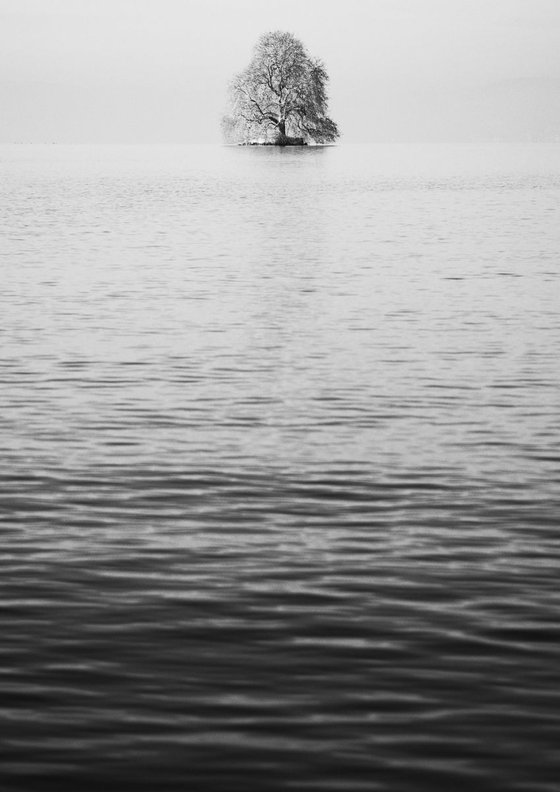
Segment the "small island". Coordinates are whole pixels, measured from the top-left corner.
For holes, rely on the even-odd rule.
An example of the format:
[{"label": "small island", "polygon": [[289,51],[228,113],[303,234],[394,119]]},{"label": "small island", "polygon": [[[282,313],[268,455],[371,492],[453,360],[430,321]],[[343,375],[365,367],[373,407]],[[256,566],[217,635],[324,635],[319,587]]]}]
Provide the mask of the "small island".
[{"label": "small island", "polygon": [[326,90],[328,75],[322,62],[309,56],[302,43],[290,33],[278,31],[262,35],[255,46],[252,59],[246,69],[234,78],[229,90],[230,104],[229,112],[222,118],[222,131],[227,142],[244,145],[304,146],[310,144],[321,144],[334,142],[340,134],[336,123],[326,115],[328,100]]}]

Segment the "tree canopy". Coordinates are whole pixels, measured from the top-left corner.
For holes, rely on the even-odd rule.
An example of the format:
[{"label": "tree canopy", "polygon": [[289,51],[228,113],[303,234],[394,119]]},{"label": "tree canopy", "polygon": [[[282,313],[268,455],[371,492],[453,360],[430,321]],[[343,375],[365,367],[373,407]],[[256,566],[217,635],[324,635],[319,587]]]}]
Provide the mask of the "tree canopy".
[{"label": "tree canopy", "polygon": [[227,140],[234,142],[248,142],[255,139],[273,140],[277,145],[285,145],[296,141],[322,143],[334,141],[340,135],[336,123],[326,115],[328,100],[326,90],[328,75],[322,62],[309,56],[301,42],[289,33],[277,31],[262,35],[255,46],[252,58],[247,68],[235,77],[230,87],[230,112],[223,118],[222,127]]}]

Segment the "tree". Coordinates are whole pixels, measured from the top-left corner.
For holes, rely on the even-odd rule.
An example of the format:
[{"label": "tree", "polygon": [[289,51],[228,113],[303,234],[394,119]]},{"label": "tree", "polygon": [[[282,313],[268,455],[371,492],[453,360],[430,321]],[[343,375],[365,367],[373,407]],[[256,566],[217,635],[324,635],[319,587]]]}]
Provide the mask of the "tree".
[{"label": "tree", "polygon": [[230,87],[231,112],[223,118],[222,127],[226,140],[247,142],[255,138],[273,139],[277,145],[312,142],[320,143],[331,142],[340,136],[337,126],[326,114],[328,100],[326,90],[328,76],[322,62],[309,56],[301,42],[289,33],[277,31],[262,35],[255,46],[252,58],[247,68],[235,77]]}]

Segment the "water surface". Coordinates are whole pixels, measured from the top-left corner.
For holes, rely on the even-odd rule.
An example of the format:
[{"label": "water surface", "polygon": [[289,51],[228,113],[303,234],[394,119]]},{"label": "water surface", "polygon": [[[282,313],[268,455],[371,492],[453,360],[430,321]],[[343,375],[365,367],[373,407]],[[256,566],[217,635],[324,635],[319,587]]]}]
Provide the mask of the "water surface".
[{"label": "water surface", "polygon": [[303,149],[13,146],[0,148],[0,438],[0,610],[0,707],[5,735],[0,768],[1,790],[318,790],[405,792],[448,790],[553,792],[560,773],[560,535],[559,297],[560,151],[557,147],[338,147]]}]

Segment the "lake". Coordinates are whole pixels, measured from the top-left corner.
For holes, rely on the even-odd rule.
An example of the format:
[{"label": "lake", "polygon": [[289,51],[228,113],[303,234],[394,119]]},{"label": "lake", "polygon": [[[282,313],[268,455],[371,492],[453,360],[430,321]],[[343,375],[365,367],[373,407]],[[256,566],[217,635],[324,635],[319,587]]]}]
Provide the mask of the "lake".
[{"label": "lake", "polygon": [[294,149],[222,147],[0,146],[0,438],[0,706],[5,733],[0,768],[2,792],[114,790],[416,792],[443,790],[554,792],[560,773],[560,146],[349,146]]}]

